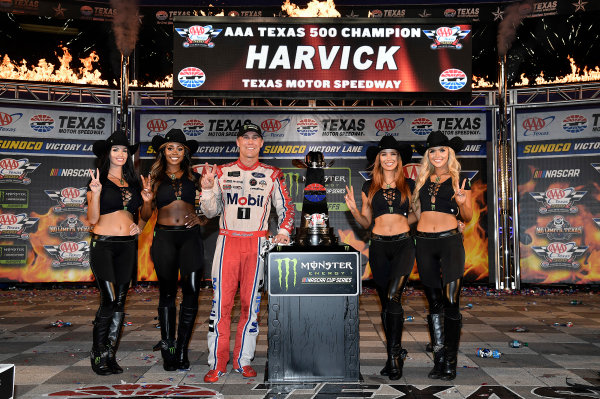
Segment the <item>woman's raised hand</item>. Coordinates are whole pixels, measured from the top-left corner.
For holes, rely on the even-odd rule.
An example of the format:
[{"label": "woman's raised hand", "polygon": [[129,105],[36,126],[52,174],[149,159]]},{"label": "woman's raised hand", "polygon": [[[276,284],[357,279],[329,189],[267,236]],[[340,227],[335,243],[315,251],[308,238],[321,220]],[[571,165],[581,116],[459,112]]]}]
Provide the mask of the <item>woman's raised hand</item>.
[{"label": "woman's raised hand", "polygon": [[353,188],[351,185],[350,187],[346,186],[346,194],[344,198],[347,206],[351,212],[353,212],[357,210],[357,206],[355,201]]},{"label": "woman's raised hand", "polygon": [[465,191],[464,189],[467,179],[464,179],[462,185],[458,191],[455,196],[455,200],[457,204],[459,206],[464,204],[467,198],[466,197]]},{"label": "woman's raised hand", "polygon": [[217,167],[215,163],[213,166],[209,166],[207,162],[203,167],[203,171],[201,181],[201,185],[202,189],[212,189],[214,185],[215,180],[214,178],[214,174],[216,173]]},{"label": "woman's raised hand", "polygon": [[96,171],[96,175],[95,176],[93,170],[89,170],[91,178],[90,187],[90,189],[93,193],[97,194],[101,192],[102,186],[99,179],[100,177],[99,173],[99,169],[97,167]]},{"label": "woman's raised hand", "polygon": [[144,202],[149,202],[153,200],[154,194],[152,190],[152,185],[151,181],[150,176],[149,174],[148,177],[144,178],[144,176],[140,175],[142,182],[143,187],[142,190],[141,195]]}]

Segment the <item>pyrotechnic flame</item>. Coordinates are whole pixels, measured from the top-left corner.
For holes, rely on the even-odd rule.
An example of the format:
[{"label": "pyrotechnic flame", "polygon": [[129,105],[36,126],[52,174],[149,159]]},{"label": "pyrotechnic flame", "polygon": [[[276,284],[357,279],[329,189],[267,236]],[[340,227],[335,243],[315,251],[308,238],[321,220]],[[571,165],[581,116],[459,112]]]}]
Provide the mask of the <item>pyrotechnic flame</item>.
[{"label": "pyrotechnic flame", "polygon": [[142,232],[138,238],[138,273],[137,271],[138,281],[157,281],[157,278],[152,260],[151,261],[150,250],[152,244],[154,228],[157,217],[157,213],[155,211],[144,227]]},{"label": "pyrotechnic flame", "polygon": [[4,56],[0,68],[0,79],[51,82],[99,85],[108,85],[108,81],[101,79],[101,73],[97,69],[93,69],[93,64],[99,62],[99,57],[93,50],[89,56],[79,60],[84,65],[76,70],[72,69],[70,65],[72,57],[67,47],[61,46],[60,48],[63,52],[62,56],[55,53],[60,63],[60,67],[56,69],[54,64],[48,62],[44,59],[39,60],[37,65],[28,67],[26,60],[22,60],[20,64],[14,64],[6,53]]},{"label": "pyrotechnic flame", "polygon": [[308,3],[306,8],[302,9],[288,0],[282,5],[282,10],[286,12],[291,17],[341,17],[341,14],[337,11],[333,0],[326,0],[322,1],[316,0],[312,0]]}]

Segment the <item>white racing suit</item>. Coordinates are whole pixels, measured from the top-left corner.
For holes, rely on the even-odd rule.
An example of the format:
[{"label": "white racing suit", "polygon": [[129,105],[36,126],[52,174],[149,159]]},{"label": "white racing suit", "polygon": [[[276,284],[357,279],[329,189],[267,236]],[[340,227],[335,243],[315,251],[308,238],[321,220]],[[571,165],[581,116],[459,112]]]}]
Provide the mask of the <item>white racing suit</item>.
[{"label": "white racing suit", "polygon": [[231,314],[238,283],[240,287],[241,313],[238,325],[233,355],[233,368],[237,369],[249,365],[254,355],[259,328],[257,320],[261,298],[260,289],[263,283],[263,260],[259,253],[268,235],[268,222],[272,203],[276,209],[278,217],[278,234],[291,234],[294,222],[294,207],[286,187],[283,173],[280,169],[258,162],[251,167],[246,167],[239,160],[218,167],[213,190],[204,190],[201,197],[201,209],[208,218],[221,214],[219,224],[220,230],[216,246],[212,269],[213,296],[212,309],[209,322],[208,343],[209,350],[208,361],[210,368],[224,373],[229,359]]}]

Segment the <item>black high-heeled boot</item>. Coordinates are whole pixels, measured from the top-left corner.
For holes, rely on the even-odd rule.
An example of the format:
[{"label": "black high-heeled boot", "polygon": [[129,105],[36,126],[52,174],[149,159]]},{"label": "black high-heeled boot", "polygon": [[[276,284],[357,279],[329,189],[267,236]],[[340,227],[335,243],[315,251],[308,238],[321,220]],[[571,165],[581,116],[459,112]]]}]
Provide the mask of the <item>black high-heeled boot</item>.
[{"label": "black high-heeled boot", "polygon": [[445,343],[444,345],[446,353],[446,356],[442,371],[441,380],[454,380],[456,376],[457,356],[460,338],[462,323],[462,316],[459,315],[459,319],[454,319],[447,317],[444,318]]},{"label": "black high-heeled boot", "polygon": [[153,350],[161,350],[161,354],[163,359],[163,369],[166,371],[173,371],[177,370],[177,360],[175,354],[176,353],[175,340],[176,311],[174,307],[158,307],[158,315],[161,331],[161,340],[154,346]]},{"label": "black high-heeled boot", "polygon": [[193,331],[198,308],[190,308],[180,305],[178,329],[176,347],[176,355],[178,369],[190,369],[190,363],[188,357],[188,347]]},{"label": "black high-heeled boot", "polygon": [[388,376],[390,380],[399,380],[402,376],[404,360],[408,352],[401,346],[404,321],[404,313],[393,313],[387,312],[385,319],[386,323],[387,347],[388,357],[386,366],[389,363]]},{"label": "black high-heeled boot", "polygon": [[99,375],[109,375],[114,373],[109,363],[110,349],[107,340],[109,325],[111,323],[112,317],[102,317],[97,314],[93,324],[93,344],[90,356],[91,366],[94,372]]},{"label": "black high-heeled boot", "polygon": [[434,363],[433,369],[429,372],[428,377],[432,379],[440,379],[443,373],[443,369],[446,356],[446,352],[444,346],[444,319],[442,314],[437,313],[428,315],[428,322],[432,335]]},{"label": "black high-heeled boot", "polygon": [[[382,312],[381,315],[382,325],[386,342],[386,346],[387,344],[388,335],[386,331],[386,312]],[[389,356],[386,362],[385,366],[381,369],[380,374],[380,375],[385,376],[389,376],[389,369],[390,367]]]},{"label": "black high-heeled boot", "polygon": [[114,312],[109,326],[108,335],[108,342],[110,349],[108,362],[112,370],[113,374],[119,374],[123,372],[123,370],[116,360],[116,352],[118,348],[123,328],[124,312]]}]

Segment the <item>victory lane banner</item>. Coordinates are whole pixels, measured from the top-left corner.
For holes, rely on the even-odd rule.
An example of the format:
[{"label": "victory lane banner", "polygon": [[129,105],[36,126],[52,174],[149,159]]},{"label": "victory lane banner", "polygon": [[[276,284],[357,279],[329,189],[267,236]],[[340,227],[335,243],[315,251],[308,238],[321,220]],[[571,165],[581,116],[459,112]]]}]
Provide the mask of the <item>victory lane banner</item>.
[{"label": "victory lane banner", "polygon": [[358,252],[342,252],[334,251],[338,247],[332,247],[332,252],[309,252],[311,248],[290,247],[280,252],[275,249],[267,254],[268,282],[268,288],[270,295],[275,296],[289,295],[300,296],[353,296],[360,294],[360,258]]},{"label": "victory lane banner", "polygon": [[384,21],[371,19],[306,18],[296,19],[209,17],[179,17],[174,20],[173,74],[175,78],[173,86],[175,96],[265,97],[310,98],[406,98],[410,97],[461,98],[470,96],[471,66],[471,25],[465,21],[388,19]]}]

